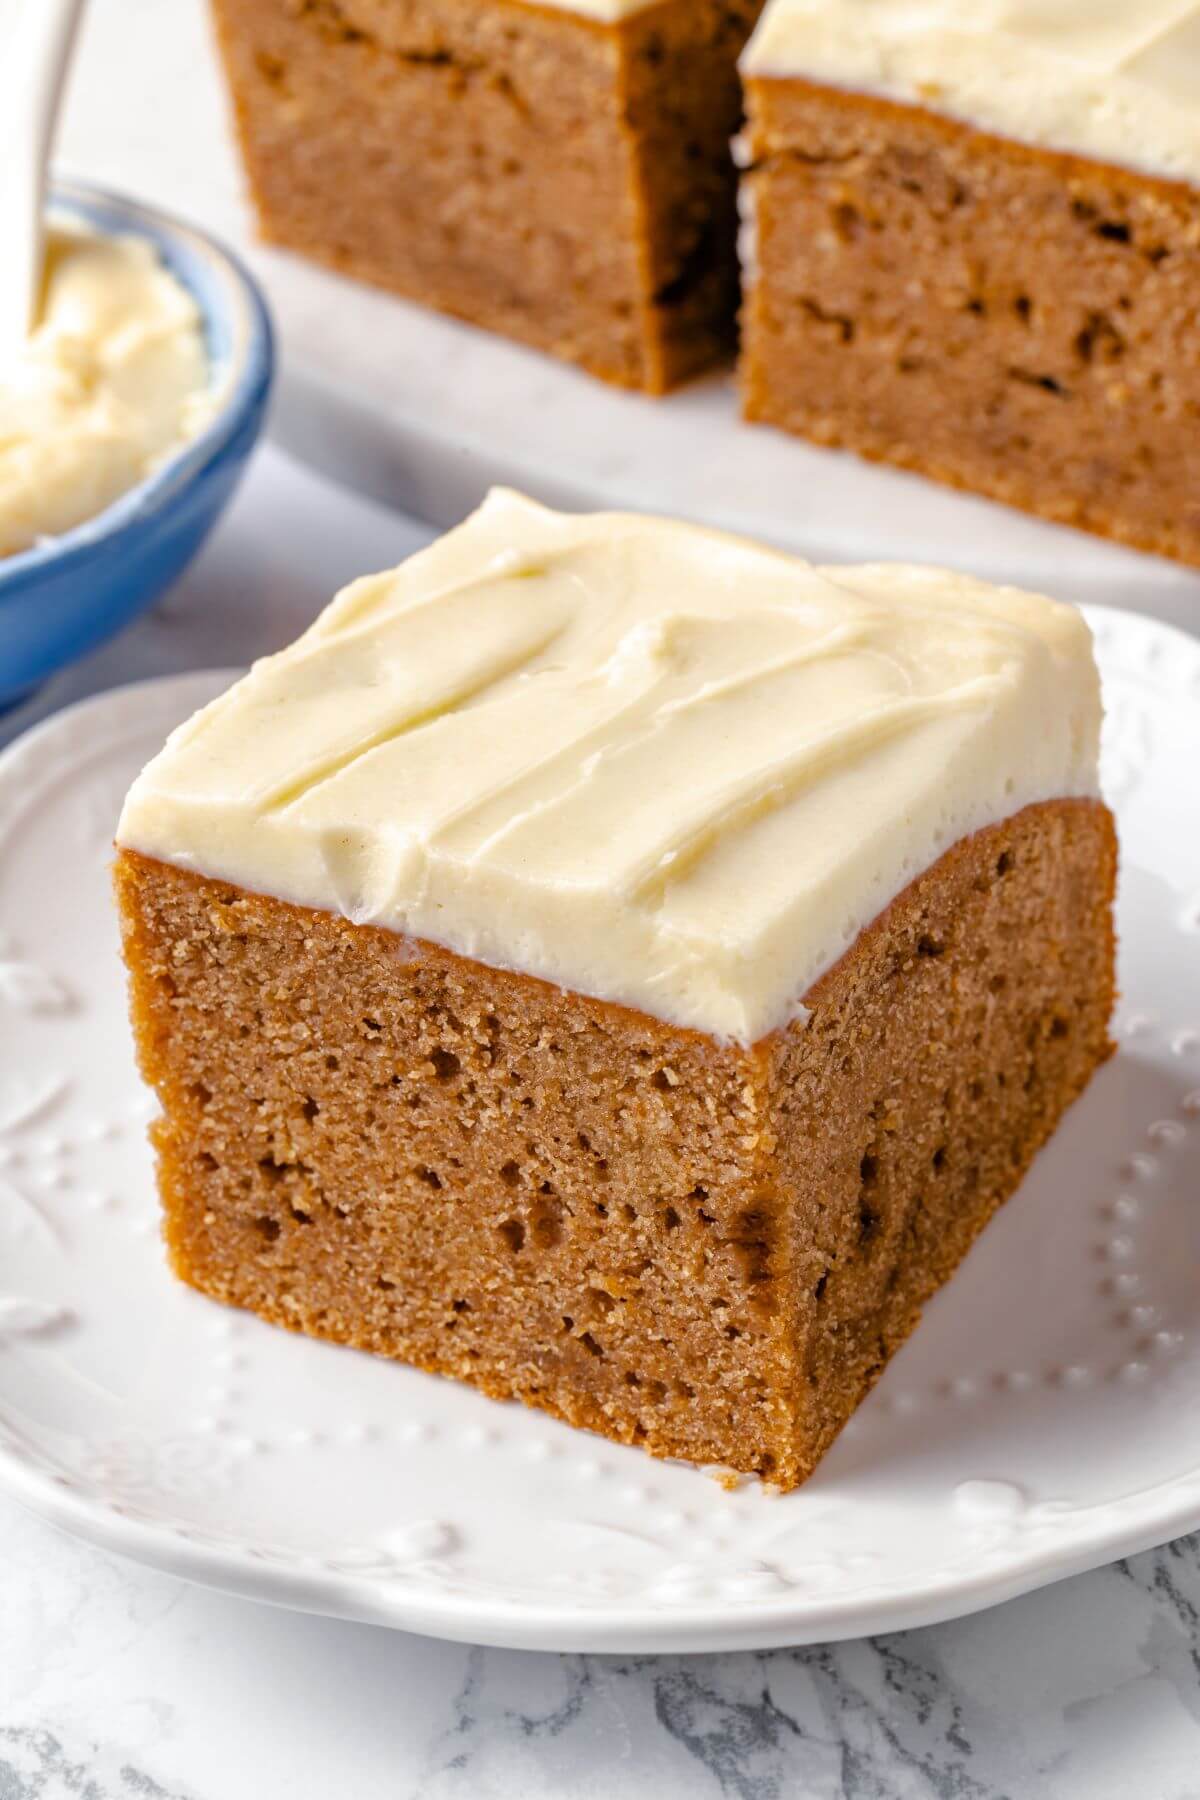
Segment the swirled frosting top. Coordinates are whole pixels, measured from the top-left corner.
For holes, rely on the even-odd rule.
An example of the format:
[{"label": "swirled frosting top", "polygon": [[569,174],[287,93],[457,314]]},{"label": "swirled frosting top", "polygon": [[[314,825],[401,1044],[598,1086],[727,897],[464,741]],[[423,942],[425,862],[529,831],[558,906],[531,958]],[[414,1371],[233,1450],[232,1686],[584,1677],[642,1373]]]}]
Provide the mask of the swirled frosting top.
[{"label": "swirled frosting top", "polygon": [[956,840],[1037,800],[1095,793],[1100,702],[1089,631],[1073,607],[938,570],[882,565],[830,570],[692,525],[627,514],[561,515],[499,489],[466,522],[393,571],[353,582],[293,646],[270,658],[176,731],[131,788],[118,829],[122,846],[256,891],[392,929],[728,1040],[753,1041],[801,1013],[804,993],[894,896]]},{"label": "swirled frosting top", "polygon": [[742,72],[757,77],[793,76],[915,104],[1022,142],[1200,184],[1200,3],[1196,0],[770,0],[742,59]]}]

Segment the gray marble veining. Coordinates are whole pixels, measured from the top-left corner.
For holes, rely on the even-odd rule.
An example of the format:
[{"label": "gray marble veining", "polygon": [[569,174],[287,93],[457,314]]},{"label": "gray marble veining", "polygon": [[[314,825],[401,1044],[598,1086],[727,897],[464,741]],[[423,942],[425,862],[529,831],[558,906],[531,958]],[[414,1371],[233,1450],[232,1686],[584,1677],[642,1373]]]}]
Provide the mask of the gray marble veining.
[{"label": "gray marble veining", "polygon": [[698,1657],[550,1656],[436,1643],[366,1627],[277,1612],[196,1589],[73,1543],[0,1502],[0,1800],[266,1800],[274,1794],[344,1800],[793,1800],[1200,1800],[1200,1540],[1190,1538],[959,1622],[910,1633],[804,1649]]},{"label": "gray marble veining", "polygon": [[[522,1658],[472,1650],[451,1705],[453,1723],[437,1737],[415,1792],[442,1797],[460,1794],[469,1771],[478,1793],[614,1792],[622,1746],[636,1739],[644,1748],[637,1793],[709,1793],[735,1800],[781,1800],[793,1794],[824,1800],[1055,1800],[1062,1795],[1191,1798],[1200,1788],[1200,1542],[1188,1539],[985,1615],[929,1630],[831,1646],[697,1658]],[[585,1744],[588,1776],[567,1786]],[[607,1745],[608,1785],[594,1745]]]}]

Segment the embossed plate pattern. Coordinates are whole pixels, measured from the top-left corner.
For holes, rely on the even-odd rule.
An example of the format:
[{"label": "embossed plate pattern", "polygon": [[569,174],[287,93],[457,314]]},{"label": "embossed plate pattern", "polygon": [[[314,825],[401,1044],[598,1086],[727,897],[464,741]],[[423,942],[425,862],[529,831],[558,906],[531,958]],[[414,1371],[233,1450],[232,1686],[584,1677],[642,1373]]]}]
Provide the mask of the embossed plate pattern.
[{"label": "embossed plate pattern", "polygon": [[127,782],[170,727],[223,684],[219,675],[187,675],[113,692],[51,719],[0,757],[0,1483],[36,1510],[100,1543],[198,1580],[281,1603],[481,1642],[563,1649],[701,1649],[795,1643],[921,1623],[965,1612],[1200,1524],[1200,644],[1150,620],[1100,610],[1093,614],[1108,696],[1105,779],[1122,825],[1120,1047],[805,1489],[779,1498],[748,1482],[728,1493],[701,1471],[663,1463],[411,1370],[288,1335],[206,1301],[173,1282],[162,1263],[145,1126],[153,1106],[133,1070],[107,876],[111,832]]}]

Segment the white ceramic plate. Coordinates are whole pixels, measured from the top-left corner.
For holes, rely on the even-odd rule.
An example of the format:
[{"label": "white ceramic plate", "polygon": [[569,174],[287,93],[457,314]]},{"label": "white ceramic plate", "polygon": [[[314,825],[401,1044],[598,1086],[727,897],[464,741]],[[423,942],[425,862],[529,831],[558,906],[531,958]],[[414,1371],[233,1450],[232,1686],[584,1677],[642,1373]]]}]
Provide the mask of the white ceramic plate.
[{"label": "white ceramic plate", "polygon": [[1122,828],[1120,1047],[807,1486],[781,1498],[749,1481],[726,1493],[711,1479],[391,1363],[291,1336],[198,1297],[171,1279],[161,1256],[145,1124],[153,1106],[133,1071],[107,874],[112,828],[126,784],[172,726],[222,685],[213,674],[171,678],[103,695],[44,724],[0,757],[0,1481],[27,1504],[74,1531],[178,1574],[286,1604],[483,1642],[563,1649],[703,1649],[795,1643],[923,1623],[976,1608],[1200,1525],[1200,846],[1195,783],[1200,763],[1200,644],[1144,619],[1105,613],[1096,618],[1110,714],[1104,773]]}]

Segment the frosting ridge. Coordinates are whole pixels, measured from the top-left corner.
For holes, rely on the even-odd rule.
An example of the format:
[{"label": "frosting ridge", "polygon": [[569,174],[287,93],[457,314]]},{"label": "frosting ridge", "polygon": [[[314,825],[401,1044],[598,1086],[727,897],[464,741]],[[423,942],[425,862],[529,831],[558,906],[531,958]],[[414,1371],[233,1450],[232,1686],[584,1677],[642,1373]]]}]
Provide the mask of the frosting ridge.
[{"label": "frosting ridge", "polygon": [[266,661],[178,730],[133,786],[118,826],[121,845],[262,892],[396,930],[723,1037],[751,1042],[796,1015],[806,990],[899,891],[958,838],[1038,800],[1095,792],[1100,700],[1088,629],[1074,608],[945,572],[886,566],[828,570],[702,528],[626,514],[562,516],[500,489],[465,523],[395,570],[352,583],[293,646]]}]

